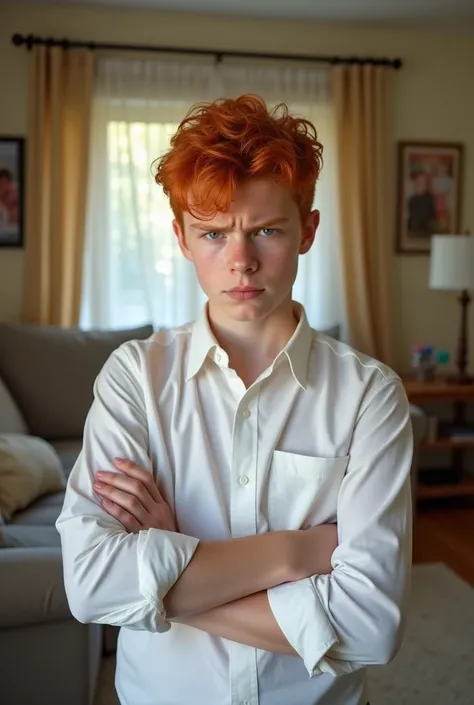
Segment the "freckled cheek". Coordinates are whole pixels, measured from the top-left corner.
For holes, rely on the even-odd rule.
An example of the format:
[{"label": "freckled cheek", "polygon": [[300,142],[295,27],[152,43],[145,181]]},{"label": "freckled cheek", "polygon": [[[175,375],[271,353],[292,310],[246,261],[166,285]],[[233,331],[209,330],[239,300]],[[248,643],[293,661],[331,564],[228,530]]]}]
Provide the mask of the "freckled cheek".
[{"label": "freckled cheek", "polygon": [[220,267],[225,263],[225,259],[222,255],[222,253],[217,252],[217,248],[213,251],[210,247],[209,250],[205,250],[199,253],[195,260],[196,267],[200,270],[210,272]]},{"label": "freckled cheek", "polygon": [[297,259],[293,252],[276,252],[278,253],[273,253],[265,259],[264,267],[268,274],[273,274],[276,276],[292,275],[296,267]]},{"label": "freckled cheek", "polygon": [[195,256],[194,262],[198,279],[204,289],[208,289],[220,276],[226,267],[225,259],[216,251],[199,252],[199,256]]}]

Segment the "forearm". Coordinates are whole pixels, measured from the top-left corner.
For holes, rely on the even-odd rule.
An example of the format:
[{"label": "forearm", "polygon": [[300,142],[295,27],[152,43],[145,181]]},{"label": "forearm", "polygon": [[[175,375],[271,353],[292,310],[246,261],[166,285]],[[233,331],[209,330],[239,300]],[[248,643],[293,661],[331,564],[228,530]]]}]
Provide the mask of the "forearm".
[{"label": "forearm", "polygon": [[200,542],[187,567],[165,596],[164,605],[168,619],[183,618],[208,611],[220,606],[284,583],[297,581],[315,574],[321,575],[332,572],[331,556],[337,543],[337,527],[333,525],[321,525],[308,530],[279,531],[222,541]]},{"label": "forearm", "polygon": [[263,650],[291,655],[297,655],[284,635],[274,617],[270,607],[266,591],[262,591],[218,607],[201,614],[175,620],[206,632],[214,636],[218,636]]},{"label": "forearm", "polygon": [[223,541],[200,542],[189,564],[180,577],[164,597],[164,605],[168,618],[184,618],[191,615],[206,612],[215,608],[261,591],[292,579],[289,564],[290,552],[288,546],[290,532],[281,531]]}]

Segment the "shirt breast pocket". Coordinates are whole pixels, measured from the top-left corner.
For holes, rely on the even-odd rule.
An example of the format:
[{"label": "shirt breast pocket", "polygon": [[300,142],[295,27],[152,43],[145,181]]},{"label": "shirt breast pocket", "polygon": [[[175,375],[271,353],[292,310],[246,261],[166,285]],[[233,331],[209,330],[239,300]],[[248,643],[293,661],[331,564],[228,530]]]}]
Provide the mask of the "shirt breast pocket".
[{"label": "shirt breast pocket", "polygon": [[270,531],[305,529],[317,524],[335,522],[337,518],[337,502],[340,486],[349,462],[349,456],[335,457],[316,457],[278,451],[273,451],[268,480],[268,522]]}]

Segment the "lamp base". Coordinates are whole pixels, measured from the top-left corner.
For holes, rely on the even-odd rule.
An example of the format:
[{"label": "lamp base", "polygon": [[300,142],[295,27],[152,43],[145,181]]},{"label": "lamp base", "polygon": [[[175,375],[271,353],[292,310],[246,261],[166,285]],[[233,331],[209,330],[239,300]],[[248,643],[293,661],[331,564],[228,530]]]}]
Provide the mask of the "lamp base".
[{"label": "lamp base", "polygon": [[451,375],[447,377],[447,383],[455,385],[467,385],[474,384],[474,377],[466,374],[461,374],[457,374]]}]

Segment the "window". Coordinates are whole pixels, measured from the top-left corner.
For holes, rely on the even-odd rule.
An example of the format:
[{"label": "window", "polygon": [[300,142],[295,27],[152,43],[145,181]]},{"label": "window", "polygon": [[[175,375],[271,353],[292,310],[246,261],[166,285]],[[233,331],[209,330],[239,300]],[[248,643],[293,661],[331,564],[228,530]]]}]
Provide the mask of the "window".
[{"label": "window", "polygon": [[322,223],[313,249],[301,259],[293,296],[305,305],[310,323],[317,328],[342,322],[338,250],[338,237],[332,109],[328,93],[327,75],[320,70],[267,68],[132,60],[102,59],[99,66],[93,112],[88,207],[81,327],[125,328],[151,321],[155,327],[180,325],[195,318],[206,301],[192,267],[180,253],[171,227],[172,215],[167,199],[153,179],[153,161],[167,150],[179,123],[194,102],[224,95],[237,95],[247,92],[260,93],[270,105],[285,100],[293,112],[308,118],[315,124],[324,146],[324,167],[317,189],[315,206],[323,212]]}]

